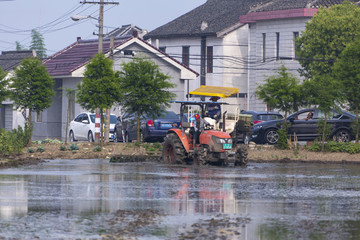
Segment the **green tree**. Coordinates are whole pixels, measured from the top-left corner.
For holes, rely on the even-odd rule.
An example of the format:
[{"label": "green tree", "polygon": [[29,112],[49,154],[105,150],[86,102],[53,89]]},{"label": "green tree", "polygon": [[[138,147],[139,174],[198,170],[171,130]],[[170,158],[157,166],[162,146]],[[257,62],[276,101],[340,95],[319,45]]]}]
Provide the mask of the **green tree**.
[{"label": "green tree", "polygon": [[[55,94],[54,88],[54,80],[51,78],[42,62],[39,58],[28,58],[21,61],[20,65],[15,69],[15,73],[11,80],[10,88],[12,89],[11,93],[11,97],[14,101],[15,105],[19,108],[24,110],[29,108],[29,112],[28,125],[31,130],[31,112],[33,111],[40,112],[49,107],[52,102],[52,98]],[[31,133],[28,141],[31,143]]]},{"label": "green tree", "polygon": [[303,105],[305,101],[305,97],[303,93],[301,83],[300,85],[300,80],[287,71],[287,69],[283,64],[277,71],[277,75],[271,76],[265,80],[264,84],[258,86],[256,90],[257,97],[262,100],[268,105],[280,110],[284,112],[284,123],[286,123],[286,118],[289,112],[298,111],[299,107]]},{"label": "green tree", "polygon": [[[90,63],[86,66],[83,79],[81,83],[77,85],[76,101],[84,108],[88,110],[93,111],[98,108],[100,109],[100,115],[103,116],[103,109],[110,109],[113,104],[120,98],[122,93],[120,89],[119,81],[115,74],[113,70],[113,61],[107,58],[102,54],[97,54],[91,59]],[[100,124],[101,132],[101,136],[103,136],[103,123]],[[102,138],[101,144],[103,144],[103,138]],[[101,116],[101,121],[104,119]]]},{"label": "green tree", "polygon": [[297,78],[288,72],[286,67],[283,64],[277,71],[277,75],[271,76],[265,80],[264,84],[258,86],[256,90],[257,97],[262,100],[268,105],[280,110],[284,112],[284,123],[281,130],[279,132],[279,141],[278,146],[281,148],[288,148],[287,137],[287,116],[289,112],[297,111],[300,106],[304,104],[305,100],[305,96],[302,90],[302,86]]},{"label": "green tree", "polygon": [[124,110],[137,115],[137,141],[140,142],[140,119],[143,114],[154,117],[158,116],[170,105],[169,101],[175,98],[175,94],[168,90],[176,85],[168,81],[170,77],[162,73],[157,65],[153,62],[147,59],[141,58],[133,58],[133,61],[122,64],[122,70],[120,74],[120,84],[121,88],[124,92],[124,97],[119,101]]},{"label": "green tree", "polygon": [[355,111],[356,116],[355,127],[355,140],[358,145],[359,141],[359,119],[360,97],[360,40],[357,40],[347,45],[343,52],[341,53],[340,58],[334,65],[334,74],[336,77],[336,79],[341,85],[342,94],[346,102],[349,103],[351,109]]},{"label": "green tree", "polygon": [[314,76],[328,74],[332,74],[332,67],[335,61],[339,56],[349,42],[351,42],[360,37],[360,9],[357,4],[346,1],[342,4],[334,5],[328,9],[320,8],[317,13],[306,25],[305,31],[302,32],[300,37],[296,39],[296,52],[298,60],[302,66],[301,73],[305,77],[310,79]]},{"label": "green tree", "polygon": [[306,88],[311,100],[311,104],[318,105],[319,109],[325,113],[325,123],[323,127],[322,142],[322,150],[324,150],[327,117],[330,110],[338,104],[342,98],[340,85],[335,81],[334,77],[333,66],[336,61],[347,44],[359,38],[360,34],[360,9],[356,4],[346,1],[343,4],[335,5],[328,9],[320,8],[317,13],[306,25],[305,30],[296,41],[296,51],[299,62],[303,68],[299,72],[308,79],[305,83]]},{"label": "green tree", "polygon": [[0,103],[6,99],[8,97],[9,93],[8,88],[9,80],[5,78],[7,74],[7,72],[4,72],[2,68],[0,66]]},{"label": "green tree", "polygon": [[32,40],[31,43],[30,48],[31,50],[35,50],[37,54],[37,56],[43,59],[47,57],[46,52],[46,50],[43,36],[42,35],[40,32],[34,29],[33,29],[31,33]]},{"label": "green tree", "polygon": [[15,42],[16,46],[16,51],[20,51],[25,49],[24,48],[20,43],[21,42],[17,41]]},{"label": "green tree", "polygon": [[328,75],[318,75],[313,77],[311,80],[307,80],[303,83],[304,89],[306,93],[310,103],[317,105],[319,109],[324,113],[324,124],[322,124],[322,151],[324,151],[324,147],[326,139],[327,120],[330,111],[338,105],[342,98],[341,92],[339,90],[340,86],[339,82],[335,80],[335,79]]}]

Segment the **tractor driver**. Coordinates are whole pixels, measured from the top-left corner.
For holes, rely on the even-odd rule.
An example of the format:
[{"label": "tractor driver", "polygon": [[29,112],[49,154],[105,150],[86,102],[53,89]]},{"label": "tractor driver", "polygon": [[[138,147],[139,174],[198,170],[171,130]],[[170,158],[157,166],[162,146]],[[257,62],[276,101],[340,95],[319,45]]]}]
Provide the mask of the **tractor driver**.
[{"label": "tractor driver", "polygon": [[199,114],[195,114],[195,116],[194,117],[196,121],[194,127],[194,136],[196,143],[199,143],[199,139],[201,132],[202,131],[204,130],[204,126],[209,124],[205,119],[201,118]]},{"label": "tractor driver", "polygon": [[[219,121],[221,117],[221,106],[218,104],[209,104],[208,107],[208,113],[209,117],[210,117],[216,120],[216,122],[220,122]],[[217,96],[212,96],[210,99],[210,101],[215,102],[221,98]]]}]

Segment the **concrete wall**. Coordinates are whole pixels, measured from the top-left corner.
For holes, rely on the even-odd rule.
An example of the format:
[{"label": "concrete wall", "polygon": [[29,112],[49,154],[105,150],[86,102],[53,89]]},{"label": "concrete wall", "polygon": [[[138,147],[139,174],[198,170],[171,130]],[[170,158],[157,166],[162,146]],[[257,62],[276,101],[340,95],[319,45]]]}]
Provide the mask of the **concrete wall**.
[{"label": "concrete wall", "polygon": [[[276,60],[276,33],[280,33],[280,57],[294,57],[294,32],[299,32],[300,36],[305,27],[305,24],[310,18],[295,18],[293,19],[289,19],[265,21],[260,21],[250,24],[249,39],[250,44],[248,65],[249,71],[248,75],[249,89],[249,97],[248,108],[251,110],[267,110],[265,105],[261,100],[257,99],[255,92],[258,85],[262,84],[266,78],[276,74],[274,73],[283,63],[288,70],[288,71],[301,79],[298,73],[298,69],[301,67],[297,60]],[[265,50],[266,62],[262,61],[263,32],[266,34],[266,45]]]},{"label": "concrete wall", "polygon": [[61,109],[62,109],[62,79],[54,79],[55,81],[54,89],[56,94],[52,99],[52,105],[48,108],[43,111],[42,116],[42,120],[37,119],[36,112],[32,112],[33,131],[32,140],[39,140],[49,138],[56,138],[60,139],[61,137],[62,113]]}]

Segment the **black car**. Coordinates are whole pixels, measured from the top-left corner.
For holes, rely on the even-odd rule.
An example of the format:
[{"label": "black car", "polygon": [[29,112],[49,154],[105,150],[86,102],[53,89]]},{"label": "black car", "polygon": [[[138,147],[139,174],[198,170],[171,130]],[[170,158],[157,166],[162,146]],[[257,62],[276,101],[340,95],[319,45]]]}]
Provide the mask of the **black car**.
[{"label": "black car", "polygon": [[[323,120],[325,115],[318,109],[313,108],[309,109],[304,109],[292,114],[287,117],[288,129],[288,136],[294,137],[295,132],[298,140],[309,141],[313,140],[319,137],[321,134],[319,130],[319,121]],[[332,110],[328,115],[327,123],[331,128],[331,133],[334,140],[343,142],[350,141],[354,139],[352,124],[355,120],[355,115],[344,111],[340,111]],[[251,141],[258,143],[264,143],[273,144],[277,143],[279,137],[278,130],[284,122],[284,118],[280,120],[276,120],[259,123],[254,125],[252,132]]]},{"label": "black car", "polygon": [[[152,118],[146,115],[141,117],[140,122],[140,128],[141,138],[142,142],[159,141],[163,141],[164,137],[165,137],[168,130],[173,127],[179,127],[180,123],[179,116],[175,112],[171,111],[164,111],[166,112],[156,118]],[[130,142],[137,139],[137,119],[135,114],[125,113],[122,117],[118,117],[114,132],[114,142],[120,142],[124,141],[126,142]]]},{"label": "black car", "polygon": [[247,114],[252,115],[252,123],[255,124],[260,123],[266,121],[274,120],[283,119],[283,116],[279,113],[275,112],[257,111],[249,111],[243,110],[245,111],[241,111],[241,114]]}]

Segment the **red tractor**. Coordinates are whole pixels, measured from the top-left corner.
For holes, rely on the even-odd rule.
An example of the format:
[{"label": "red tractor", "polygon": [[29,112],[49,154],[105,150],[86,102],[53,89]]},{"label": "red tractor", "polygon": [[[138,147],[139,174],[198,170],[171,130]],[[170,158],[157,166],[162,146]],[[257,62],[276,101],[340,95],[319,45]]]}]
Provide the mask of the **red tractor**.
[{"label": "red tractor", "polygon": [[[248,162],[247,153],[247,149],[245,146],[241,145],[234,147],[231,136],[227,132],[214,130],[212,126],[204,124],[200,128],[200,135],[198,139],[196,139],[194,129],[192,123],[186,120],[184,116],[185,108],[189,106],[198,106],[200,109],[200,118],[205,118],[205,112],[207,104],[214,104],[214,102],[198,101],[175,101],[175,103],[181,103],[180,111],[181,123],[181,128],[173,128],[168,131],[163,143],[163,160],[168,163],[187,164],[193,163],[199,165],[215,164],[216,165],[227,165],[232,162],[236,166],[246,166]],[[218,102],[217,104],[227,104]]]}]

